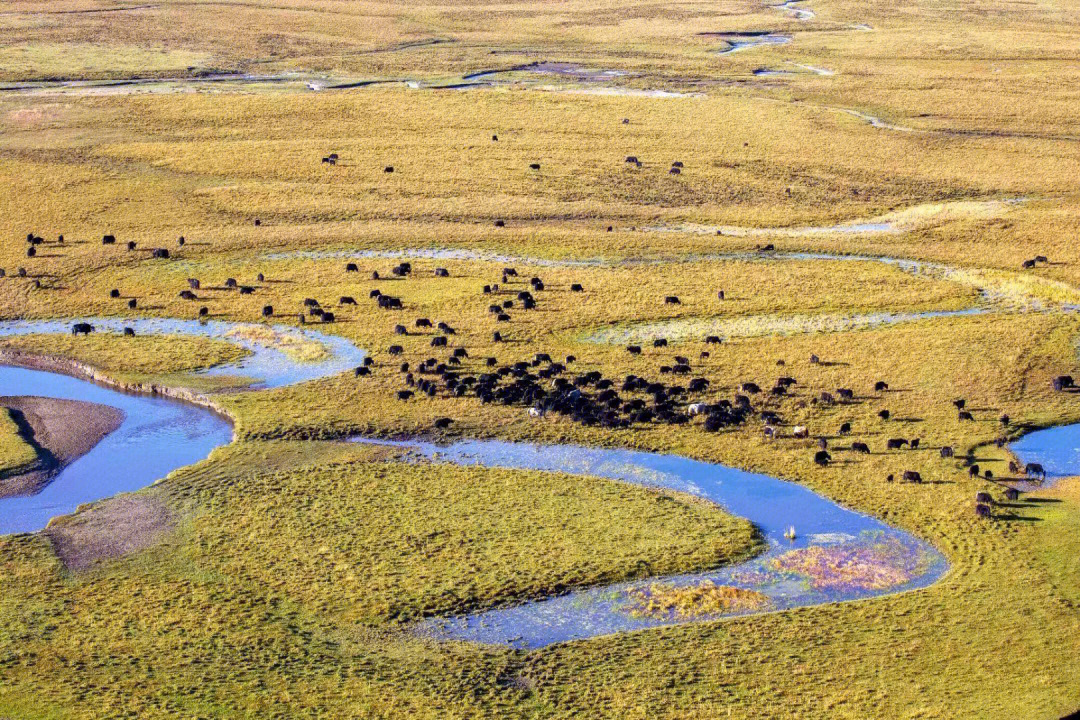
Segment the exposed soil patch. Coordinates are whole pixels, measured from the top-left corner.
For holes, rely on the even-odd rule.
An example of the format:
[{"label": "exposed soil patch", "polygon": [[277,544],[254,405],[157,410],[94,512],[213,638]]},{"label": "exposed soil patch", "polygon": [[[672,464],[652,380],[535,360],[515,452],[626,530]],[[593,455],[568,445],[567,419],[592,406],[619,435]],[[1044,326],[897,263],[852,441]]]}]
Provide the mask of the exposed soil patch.
[{"label": "exposed soil patch", "polygon": [[120,557],[155,544],[175,527],[171,513],[159,500],[143,495],[124,495],[103,502],[88,510],[54,519],[42,533],[49,538],[58,557],[67,569],[73,571],[87,570],[104,561]]},{"label": "exposed soil patch", "polygon": [[1,396],[0,405],[11,410],[25,440],[34,447],[40,458],[38,466],[31,471],[0,480],[0,498],[39,492],[64,467],[93,449],[102,439],[121,425],[125,416],[121,410],[108,406],[78,401],[28,396]]}]

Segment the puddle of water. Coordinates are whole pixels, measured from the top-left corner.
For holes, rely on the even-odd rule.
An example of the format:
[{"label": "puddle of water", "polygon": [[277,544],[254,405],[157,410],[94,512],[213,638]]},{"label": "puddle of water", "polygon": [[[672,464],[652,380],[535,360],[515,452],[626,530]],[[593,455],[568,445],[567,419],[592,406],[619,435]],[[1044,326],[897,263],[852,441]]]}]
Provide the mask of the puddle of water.
[{"label": "puddle of water", "polygon": [[[74,318],[61,320],[28,320],[0,322],[0,336],[69,333],[75,322],[88,322],[99,332],[121,333],[125,327],[131,327],[139,335],[160,334],[187,335],[228,341],[247,349],[251,354],[238,362],[220,365],[196,373],[208,376],[243,376],[257,379],[259,387],[273,388],[316,379],[348,371],[361,363],[366,353],[344,338],[315,331],[280,325],[272,325],[158,318]],[[287,346],[282,344],[270,346],[244,335],[244,329],[270,329],[288,341],[316,343],[326,350],[324,358],[310,362],[298,362],[281,348]]]},{"label": "puddle of water", "polygon": [[0,395],[27,395],[77,400],[107,405],[122,410],[126,417],[119,428],[107,436],[89,452],[65,468],[38,495],[0,499],[0,534],[30,532],[42,529],[52,517],[73,512],[78,505],[144,487],[176,469],[202,460],[215,448],[230,442],[233,430],[226,420],[203,408],[166,398],[122,393],[85,381],[58,374],[0,365]]},{"label": "puddle of water", "polygon": [[[947,570],[947,562],[932,546],[875,519],[844,508],[796,483],[677,456],[565,446],[543,446],[495,441],[463,441],[446,446],[414,441],[396,442],[353,440],[413,448],[420,456],[440,462],[582,474],[689,493],[713,501],[731,513],[748,519],[758,527],[767,543],[768,551],[754,559],[718,570],[593,588],[508,608],[424,623],[419,631],[441,638],[532,648],[623,631],[874,596],[929,586]],[[737,612],[683,616],[674,612],[659,615],[637,611],[641,597],[655,592],[658,581],[668,588],[697,588],[707,583],[757,592],[768,598],[766,606]],[[789,541],[783,534],[793,524],[799,537]]]}]

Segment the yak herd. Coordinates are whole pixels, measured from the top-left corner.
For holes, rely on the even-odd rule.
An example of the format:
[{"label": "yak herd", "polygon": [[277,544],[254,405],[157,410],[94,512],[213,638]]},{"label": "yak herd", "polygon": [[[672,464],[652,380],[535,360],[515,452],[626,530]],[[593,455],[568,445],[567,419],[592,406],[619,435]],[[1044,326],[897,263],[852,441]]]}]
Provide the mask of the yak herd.
[{"label": "yak herd", "polygon": [[[525,360],[502,363],[490,356],[483,359],[483,370],[467,370],[463,364],[471,357],[464,347],[454,347],[446,358],[429,357],[414,366],[402,361],[398,366],[404,387],[394,392],[400,401],[420,395],[433,396],[476,397],[481,403],[523,407],[536,419],[552,412],[584,425],[621,430],[643,424],[684,425],[699,415],[706,433],[758,421],[767,440],[779,439],[784,422],[779,409],[798,382],[794,377],[782,376],[766,391],[753,381],[739,383],[732,397],[709,400],[710,380],[695,375],[690,358],[674,354],[671,363],[659,367],[660,374],[688,378],[667,382],[631,374],[611,378],[596,370],[573,372],[576,359],[572,354],[558,361],[542,351]],[[511,322],[511,312],[535,310],[546,284],[537,276],[528,280],[529,289],[514,289],[515,283],[523,283],[514,267],[503,268],[499,282],[482,286],[482,296],[513,296],[487,306],[497,323]],[[413,324],[413,332],[435,330],[429,346],[449,349],[449,339],[456,331],[446,323],[418,317]],[[797,403],[799,408],[811,404],[820,408],[861,401],[852,388],[840,388]],[[828,440],[851,434],[850,422],[840,423],[834,436],[819,435],[813,461],[822,468],[833,462]],[[294,316],[300,324],[310,319],[332,324],[337,318],[314,298],[305,298],[302,311]],[[403,311],[402,299],[372,288],[368,296],[381,310]],[[920,449],[920,438],[889,437],[882,450],[894,452]],[[976,515],[991,518],[992,497],[981,491],[976,498]],[[178,297],[195,302],[203,284],[191,277]],[[852,440],[846,448],[835,445],[831,448],[864,455],[873,452],[868,442]],[[1072,376],[1061,375],[1051,381],[1055,391],[1076,389]],[[229,277],[222,288],[246,295],[256,290]],[[981,471],[970,455],[966,460],[969,476],[993,479],[992,471]],[[958,421],[975,421],[963,399],[954,400]],[[391,269],[390,276],[405,278],[413,275],[412,263],[402,262]],[[1045,471],[1038,463],[1029,463],[1021,470],[1027,478],[1045,478]],[[369,356],[355,371],[356,377],[370,376],[374,362]],[[923,479],[918,471],[906,470],[899,475],[904,482],[922,483]],[[808,440],[810,433],[805,425],[794,425],[789,437]],[[87,322],[74,323],[72,334],[87,335],[95,329]],[[888,383],[879,379],[872,388],[877,398],[889,390]],[[340,296],[338,306],[358,306],[354,296]],[[153,258],[169,259],[168,249],[158,248],[149,251]],[[405,352],[401,345],[390,345],[386,354],[397,357]],[[31,233],[27,238],[31,252],[43,240]],[[439,417],[434,426],[444,430],[454,421]],[[886,408],[876,413],[882,422],[888,422],[892,414]],[[450,278],[447,268],[435,268],[433,277]],[[262,315],[267,318],[275,316],[274,306],[264,305]],[[941,458],[954,457],[952,447],[940,447]],[[627,345],[626,352],[641,356],[641,345]],[[395,335],[411,334],[403,323],[394,327]],[[677,295],[664,296],[665,304],[681,304]],[[346,263],[345,273],[360,272],[357,263]],[[667,339],[655,338],[653,348],[667,348]],[[717,335],[704,338],[708,346],[723,342]],[[1023,264],[1026,269],[1047,258],[1039,256]],[[104,235],[103,244],[116,244],[115,235]],[[572,283],[570,292],[584,292],[581,283]],[[1007,499],[1016,499],[1016,489],[1006,488]],[[498,330],[491,335],[496,343],[505,340]],[[209,316],[205,305],[197,310],[200,318]],[[331,153],[323,162],[335,164],[338,158]],[[1003,427],[1010,425],[1008,415],[998,419]],[[120,290],[112,289],[109,298],[120,298]],[[820,364],[820,357],[810,356],[810,364]],[[136,308],[136,300],[128,299],[128,308]],[[371,279],[380,280],[379,272],[372,272]],[[122,334],[134,336],[130,326]],[[1009,470],[1021,472],[1014,462]],[[1003,437],[995,442],[1002,447]]]}]

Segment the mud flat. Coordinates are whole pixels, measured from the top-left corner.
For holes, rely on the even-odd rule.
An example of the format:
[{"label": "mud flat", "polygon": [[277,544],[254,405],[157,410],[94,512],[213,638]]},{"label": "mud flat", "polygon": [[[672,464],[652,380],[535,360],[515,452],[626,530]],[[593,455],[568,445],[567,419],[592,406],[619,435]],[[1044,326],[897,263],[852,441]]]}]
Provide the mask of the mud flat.
[{"label": "mud flat", "polygon": [[0,498],[37,493],[65,467],[92,450],[103,439],[121,425],[125,417],[123,411],[109,406],[75,400],[30,396],[1,396],[0,406],[7,408],[16,422],[24,439],[38,453],[38,462],[27,471],[0,479]]}]

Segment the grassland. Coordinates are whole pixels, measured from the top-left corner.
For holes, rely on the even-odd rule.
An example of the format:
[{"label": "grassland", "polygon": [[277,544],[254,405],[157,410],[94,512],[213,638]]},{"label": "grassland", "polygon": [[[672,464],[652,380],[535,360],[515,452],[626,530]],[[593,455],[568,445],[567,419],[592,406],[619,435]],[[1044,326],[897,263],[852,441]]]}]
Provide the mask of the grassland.
[{"label": "grassland", "polygon": [[177,336],[163,336],[149,335],[129,337],[106,333],[100,333],[86,338],[76,339],[69,335],[35,334],[0,338],[0,348],[27,353],[67,358],[95,367],[121,382],[138,383],[171,377],[175,380],[190,373],[223,364],[237,362],[248,355],[248,351],[227,341]]},{"label": "grassland", "polygon": [[36,450],[23,438],[19,425],[13,417],[9,409],[3,408],[0,414],[0,478],[24,472],[38,463],[38,457]]},{"label": "grassland", "polygon": [[[0,94],[0,313],[2,319],[98,316],[181,317],[263,322],[262,306],[274,305],[274,323],[293,324],[308,296],[334,309],[338,322],[318,326],[372,352],[371,376],[342,375],[275,389],[213,395],[235,420],[238,441],[132,497],[159,505],[169,520],[159,538],[124,556],[69,570],[46,534],[0,536],[0,715],[15,717],[559,717],[1056,718],[1080,708],[1080,485],[1071,478],[1002,507],[991,523],[973,516],[976,491],[1002,496],[1000,484],[966,474],[965,454],[1002,478],[1011,456],[993,443],[1037,427],[1080,421],[1077,395],[1052,391],[1053,376],[1080,373],[1075,304],[1080,278],[1075,39],[1080,17],[1071,5],[806,2],[813,19],[742,1],[661,6],[635,2],[486,5],[292,2],[128,4],[8,2],[0,16],[0,81],[40,85]],[[710,505],[591,478],[404,462],[395,452],[335,442],[352,432],[375,436],[485,437],[673,452],[789,479],[930,541],[948,557],[951,571],[933,587],[902,595],[598,638],[529,652],[427,640],[409,632],[415,619],[516,603],[566,589],[712,567],[759,549],[750,526]],[[765,439],[756,423],[719,433],[654,423],[616,432],[459,397],[393,399],[402,382],[398,364],[446,355],[413,320],[447,321],[468,372],[545,353],[577,356],[574,371],[655,377],[681,353],[717,397],[731,397],[740,383],[793,375],[800,385],[769,406],[828,441],[840,462],[818,469],[813,440]],[[0,346],[73,357],[117,376],[192,382],[187,372],[240,359],[235,345],[188,338],[6,337]],[[632,356],[621,345],[587,342],[595,331],[644,323],[774,322],[795,316],[950,311],[985,304],[995,298],[989,314],[909,320],[890,327],[784,336],[771,331],[707,346],[698,335]],[[489,86],[454,92],[389,85],[309,92],[306,81],[383,79],[441,83],[545,59],[625,72],[598,83],[518,69]],[[480,289],[510,264],[545,281],[538,309],[497,324]],[[914,274],[880,261],[710,258],[767,243],[776,249],[917,259],[947,265],[947,271]],[[293,253],[406,249],[470,250],[519,260],[415,259],[410,279],[386,279],[396,259],[323,257]],[[717,56],[724,40],[696,35],[703,30],[786,32],[792,43]],[[285,82],[198,83],[200,73],[291,75]],[[159,78],[156,86],[56,87],[51,81]],[[888,232],[806,232],[798,228],[889,220]],[[874,452],[856,457],[835,434],[844,421]],[[753,70],[821,66],[837,74],[760,77]],[[839,387],[854,387],[858,401],[822,408],[814,399]],[[402,313],[381,312],[368,297],[375,288],[402,298]],[[722,594],[667,598],[671,608],[732,601]],[[610,89],[694,93],[693,98],[590,94]],[[920,437],[921,450],[886,451],[886,438]],[[918,469],[923,485],[888,483],[885,476]],[[952,399],[966,397],[976,422],[959,422]],[[177,297],[191,277],[202,280],[197,303]],[[46,238],[34,257],[25,256],[28,231]],[[252,296],[224,288],[226,277],[254,287]],[[1024,272],[1019,264],[1040,253],[1052,261]],[[109,500],[59,524],[107,512]],[[842,109],[882,117],[886,129]],[[714,227],[776,230],[716,234]]]}]

